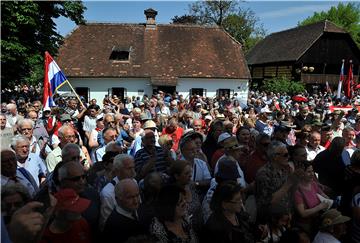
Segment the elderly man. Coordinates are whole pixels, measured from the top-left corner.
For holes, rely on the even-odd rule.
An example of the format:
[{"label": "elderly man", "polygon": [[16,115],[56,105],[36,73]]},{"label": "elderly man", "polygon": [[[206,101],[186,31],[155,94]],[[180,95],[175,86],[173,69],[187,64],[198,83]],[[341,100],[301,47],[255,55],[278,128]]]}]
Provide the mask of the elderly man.
[{"label": "elderly man", "polygon": [[261,222],[268,220],[270,210],[272,206],[278,205],[290,211],[291,206],[291,188],[297,185],[298,182],[297,177],[291,174],[291,170],[288,161],[288,156],[289,158],[287,147],[284,143],[277,141],[273,141],[269,146],[267,150],[267,154],[269,162],[261,168],[256,175],[255,180],[255,194],[258,212],[258,220]]},{"label": "elderly man", "polygon": [[243,188],[247,188],[247,184],[245,180],[244,173],[241,167],[245,167],[241,164],[242,160],[241,162],[242,157],[246,157],[244,156],[246,155],[242,154],[245,149],[248,153],[248,146],[243,145],[239,145],[237,138],[235,136],[231,136],[223,141],[224,155],[219,158],[215,166],[214,173],[216,174],[218,170],[218,164],[223,161],[225,160],[232,161],[236,162],[238,172],[240,176],[239,183]]},{"label": "elderly man", "polygon": [[130,179],[122,179],[115,187],[116,206],[111,213],[106,222],[104,230],[105,242],[110,242],[115,239],[119,242],[126,242],[129,237],[134,236],[142,235],[147,233],[146,229],[139,221],[137,211],[139,207],[140,203],[140,197],[139,188],[136,182]]},{"label": "elderly man", "polygon": [[97,232],[99,216],[100,206],[100,202],[98,194],[94,189],[87,185],[86,181],[86,177],[83,166],[78,163],[76,159],[65,163],[60,167],[58,172],[59,186],[60,190],[63,189],[72,189],[81,197],[87,199],[91,201],[90,206],[81,214],[88,223],[92,229],[91,232],[93,235]]},{"label": "elderly man", "polygon": [[39,155],[41,149],[36,138],[33,135],[34,122],[30,119],[23,119],[17,122],[19,133],[25,136],[30,142],[30,149],[31,153],[35,153],[35,154]]},{"label": "elderly man", "polygon": [[102,161],[102,157],[104,156],[106,149],[107,145],[111,142],[113,142],[116,140],[117,136],[117,134],[116,129],[115,129],[111,127],[106,127],[102,132],[104,144],[102,145],[94,151],[92,161],[97,162]]},{"label": "elderly man", "polygon": [[324,147],[320,145],[321,141],[321,135],[319,132],[315,131],[313,131],[310,136],[309,142],[307,146],[306,145],[307,156],[307,160],[309,161],[313,161],[317,155],[321,152],[325,150],[325,148]]},{"label": "elderly man", "polygon": [[168,167],[168,163],[166,159],[165,154],[162,148],[155,145],[156,144],[155,135],[153,131],[148,129],[144,129],[144,133],[141,136],[143,148],[136,152],[135,157],[135,165],[138,176],[137,179],[143,179],[148,173],[156,171],[162,173],[167,172]]},{"label": "elderly man", "polygon": [[43,140],[47,141],[49,140],[49,136],[47,131],[42,120],[40,119],[38,119],[38,113],[34,112],[36,111],[31,111],[27,114],[27,118],[31,119],[34,122],[33,135],[37,140]]},{"label": "elderly man", "polygon": [[206,162],[200,159],[196,158],[195,157],[197,153],[197,148],[193,139],[190,135],[190,137],[185,135],[180,142],[180,149],[183,159],[189,162],[192,168],[192,180],[195,184],[198,187],[207,188],[209,187],[211,178],[212,178]]},{"label": "elderly man", "polygon": [[[59,146],[54,149],[47,157],[46,160],[46,164],[48,171],[48,172],[52,172],[57,164],[61,161],[62,161],[62,155],[61,151],[64,146],[69,143],[75,143],[76,139],[75,133],[74,129],[70,126],[64,125],[59,129],[58,133],[60,141],[60,142]],[[81,158],[84,160],[85,158],[84,164],[88,164],[85,157],[84,153],[80,150],[81,154]]]},{"label": "elderly man", "polygon": [[116,204],[114,189],[115,186],[120,180],[128,178],[132,179],[136,176],[134,160],[132,156],[125,154],[120,154],[115,157],[113,163],[113,173],[115,176],[112,181],[105,186],[101,191],[100,196],[101,203],[100,216],[100,228],[103,228],[108,217],[110,215]]},{"label": "elderly man", "polygon": [[8,184],[11,184],[19,182],[24,186],[25,186],[28,192],[31,196],[32,197],[37,193],[38,189],[36,182],[30,173],[24,168],[17,168],[17,159],[15,153],[11,150],[2,150],[1,153],[1,186],[4,186]]},{"label": "elderly man", "polygon": [[15,104],[9,103],[11,104],[7,104],[7,107],[6,105],[8,115],[7,116],[7,120],[9,127],[13,127],[14,131],[16,131],[16,122],[17,122],[22,119],[23,119],[23,116],[19,115],[18,113],[16,104]]},{"label": "elderly man", "polygon": [[28,138],[23,135],[17,135],[12,139],[11,146],[14,151],[15,151],[17,159],[17,164],[18,168],[25,168],[32,176],[34,178],[37,185],[38,186],[45,180],[47,172],[45,164],[38,154],[30,152],[31,147]]},{"label": "elderly man", "polygon": [[6,115],[2,114],[0,114],[0,133],[1,145],[1,149],[5,149],[9,147],[11,142],[11,140],[14,135],[14,131],[12,128],[6,127],[7,119]]}]

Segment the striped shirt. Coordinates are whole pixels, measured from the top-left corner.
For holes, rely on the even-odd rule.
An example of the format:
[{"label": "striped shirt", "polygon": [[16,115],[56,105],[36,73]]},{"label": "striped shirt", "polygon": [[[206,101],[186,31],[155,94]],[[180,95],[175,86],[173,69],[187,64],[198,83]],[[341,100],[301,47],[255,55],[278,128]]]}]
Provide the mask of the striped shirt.
[{"label": "striped shirt", "polygon": [[[156,150],[156,155],[157,161],[156,159],[155,167],[148,173],[155,172],[165,173],[166,172],[168,168],[168,164],[165,158],[165,154],[162,148],[157,146],[155,146]],[[150,158],[150,154],[148,152],[145,148],[141,148],[143,149],[138,150],[135,155],[135,169],[138,175],[141,171],[144,165],[148,162]]]}]

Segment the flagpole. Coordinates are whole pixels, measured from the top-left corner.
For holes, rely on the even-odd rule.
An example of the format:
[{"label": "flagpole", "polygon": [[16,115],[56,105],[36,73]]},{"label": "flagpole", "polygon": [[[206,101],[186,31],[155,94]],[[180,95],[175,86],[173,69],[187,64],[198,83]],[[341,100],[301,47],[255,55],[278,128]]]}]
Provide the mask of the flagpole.
[{"label": "flagpole", "polygon": [[75,95],[76,97],[79,101],[82,106],[85,107],[83,103],[78,95],[74,89],[69,81],[67,80],[66,82],[70,87],[72,91]]}]

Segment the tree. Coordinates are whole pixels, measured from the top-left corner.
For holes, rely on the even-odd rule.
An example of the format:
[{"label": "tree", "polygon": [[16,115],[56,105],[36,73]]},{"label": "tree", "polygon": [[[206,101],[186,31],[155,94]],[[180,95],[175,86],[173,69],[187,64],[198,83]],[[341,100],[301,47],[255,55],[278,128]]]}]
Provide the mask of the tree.
[{"label": "tree", "polygon": [[77,24],[81,24],[85,23],[83,16],[85,8],[81,1],[1,1],[2,17],[1,61],[2,67],[1,77],[3,86],[9,86],[24,82],[34,84],[42,81],[44,74],[44,52],[48,51],[53,55],[57,54],[59,45],[62,43],[63,37],[56,32],[56,25],[53,20],[61,16],[71,19]]},{"label": "tree", "polygon": [[302,26],[326,20],[330,21],[347,31],[352,37],[359,47],[360,47],[360,3],[340,3],[335,7],[331,7],[329,11],[316,12],[311,16],[302,21],[298,25]]},{"label": "tree", "polygon": [[171,19],[173,24],[198,24],[198,18],[196,16],[190,15],[185,15],[187,14],[180,16],[175,16]]},{"label": "tree", "polygon": [[208,25],[217,25],[222,27],[239,42],[243,45],[243,50],[246,52],[252,48],[257,42],[264,38],[265,34],[264,28],[259,24],[259,20],[251,10],[241,8],[238,1],[228,1],[222,0],[212,1],[206,0],[208,1],[202,1],[196,2],[190,5],[190,11],[189,9],[190,16],[193,16],[197,18],[199,24]]},{"label": "tree", "polygon": [[303,83],[297,81],[293,81],[284,77],[278,77],[267,80],[265,80],[262,89],[270,92],[279,93],[287,93],[292,95],[301,93],[305,91],[305,87]]}]

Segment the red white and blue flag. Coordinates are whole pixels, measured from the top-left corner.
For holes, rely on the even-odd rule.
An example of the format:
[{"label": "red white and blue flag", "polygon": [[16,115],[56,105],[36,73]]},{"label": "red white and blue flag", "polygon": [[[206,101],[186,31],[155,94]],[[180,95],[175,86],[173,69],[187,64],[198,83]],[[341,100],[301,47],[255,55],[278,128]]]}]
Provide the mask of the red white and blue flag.
[{"label": "red white and blue flag", "polygon": [[53,96],[56,91],[65,83],[69,81],[67,79],[57,64],[48,52],[45,52],[45,69],[44,86],[43,101],[43,105],[44,109],[47,108],[51,107],[56,106],[55,102],[53,100]]},{"label": "red white and blue flag", "polygon": [[344,64],[345,60],[343,58],[342,63],[342,64],[341,68],[339,81],[338,85],[337,94],[337,98],[341,98],[341,94],[342,84],[345,80],[344,71]]},{"label": "red white and blue flag", "polygon": [[352,65],[352,61],[350,61],[348,73],[346,81],[344,87],[344,92],[346,97],[350,99],[352,98],[353,88],[353,78]]}]

